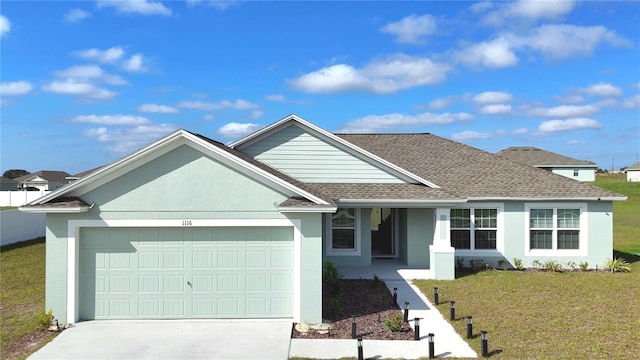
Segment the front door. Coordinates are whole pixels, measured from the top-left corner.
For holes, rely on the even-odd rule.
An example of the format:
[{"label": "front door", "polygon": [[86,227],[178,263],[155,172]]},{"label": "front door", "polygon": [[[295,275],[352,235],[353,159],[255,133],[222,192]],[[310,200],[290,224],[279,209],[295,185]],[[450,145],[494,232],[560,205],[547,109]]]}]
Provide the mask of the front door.
[{"label": "front door", "polygon": [[396,253],[395,250],[395,218],[396,218],[394,209],[388,208],[373,208],[371,215],[371,229],[372,257],[394,257]]}]

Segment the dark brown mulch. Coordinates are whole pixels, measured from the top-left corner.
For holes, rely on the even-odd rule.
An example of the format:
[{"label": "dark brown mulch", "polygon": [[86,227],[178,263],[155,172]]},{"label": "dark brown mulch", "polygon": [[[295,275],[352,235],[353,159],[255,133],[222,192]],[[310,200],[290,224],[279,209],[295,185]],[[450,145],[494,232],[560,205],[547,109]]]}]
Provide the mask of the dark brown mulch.
[{"label": "dark brown mulch", "polygon": [[[368,280],[349,280],[339,279],[337,290],[327,286],[323,286],[323,319],[329,326],[329,331],[325,334],[312,330],[302,334],[294,328],[292,332],[292,338],[333,339],[351,339],[352,317],[356,316],[357,336],[366,339],[393,340],[414,340],[414,333],[407,322],[402,325],[401,331],[393,332],[385,325],[385,318],[390,318],[395,315],[403,316],[403,312],[396,305],[392,304],[392,295],[382,281]],[[334,308],[341,307],[340,314],[335,314]],[[332,298],[336,298],[331,306]]]}]

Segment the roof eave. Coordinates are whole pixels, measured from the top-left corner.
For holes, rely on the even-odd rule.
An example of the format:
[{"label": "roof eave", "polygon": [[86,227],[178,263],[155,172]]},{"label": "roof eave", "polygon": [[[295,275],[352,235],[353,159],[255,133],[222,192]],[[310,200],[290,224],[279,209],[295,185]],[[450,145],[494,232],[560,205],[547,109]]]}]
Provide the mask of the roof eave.
[{"label": "roof eave", "polygon": [[333,213],[337,211],[337,207],[309,207],[283,206],[276,209],[282,213]]},{"label": "roof eave", "polygon": [[339,199],[335,201],[338,206],[353,206],[394,207],[416,208],[419,207],[445,207],[467,202],[467,199],[435,199],[431,200],[423,199]]},{"label": "roof eave", "polygon": [[618,197],[614,196],[605,196],[601,197],[468,197],[467,199],[470,201],[532,201],[575,201],[623,201],[627,200],[627,196],[622,196]]},{"label": "roof eave", "polygon": [[57,207],[35,206],[23,206],[18,208],[19,212],[30,213],[83,213],[88,212],[91,208],[90,206],[68,207]]}]

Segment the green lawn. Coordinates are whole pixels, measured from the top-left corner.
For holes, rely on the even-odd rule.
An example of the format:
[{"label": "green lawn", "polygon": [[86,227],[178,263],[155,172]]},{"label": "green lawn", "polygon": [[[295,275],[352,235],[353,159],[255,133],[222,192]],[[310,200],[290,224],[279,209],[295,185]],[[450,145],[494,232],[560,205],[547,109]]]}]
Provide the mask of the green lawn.
[{"label": "green lawn", "polygon": [[17,209],[17,207],[5,206],[0,206],[0,211],[5,210]]},{"label": "green lawn", "polygon": [[[449,300],[456,301],[456,320],[451,322],[460,335],[466,336],[466,316],[473,316],[474,334],[478,336],[480,329],[488,332],[491,359],[626,359],[637,358],[640,341],[640,295],[640,257],[632,255],[640,253],[640,183],[629,183],[618,177],[599,178],[592,184],[629,196],[627,202],[614,202],[614,248],[617,256],[622,256],[631,263],[632,272],[627,274],[594,272],[584,273],[569,272],[561,273],[503,271],[487,271],[461,277],[453,281],[415,281],[417,285],[425,295],[433,301],[433,286],[439,286],[441,304],[436,307],[449,319]],[[469,342],[479,355],[481,350],[479,337]]]},{"label": "green lawn", "polygon": [[51,339],[53,335],[49,336],[34,344],[29,343],[31,347],[22,347],[21,351],[14,352],[7,349],[16,347],[10,344],[31,333],[38,328],[38,316],[44,312],[45,282],[45,248],[44,237],[30,241],[11,245],[3,246],[0,252],[0,320],[1,324],[0,347],[3,359],[13,359],[25,357]]}]

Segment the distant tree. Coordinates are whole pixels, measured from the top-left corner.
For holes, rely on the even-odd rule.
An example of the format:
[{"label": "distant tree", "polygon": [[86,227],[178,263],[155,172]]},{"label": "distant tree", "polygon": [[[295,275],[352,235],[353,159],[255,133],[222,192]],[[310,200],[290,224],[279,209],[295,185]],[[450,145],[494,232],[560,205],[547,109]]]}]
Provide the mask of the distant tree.
[{"label": "distant tree", "polygon": [[13,179],[29,174],[30,172],[27,171],[22,169],[11,169],[5,171],[2,176],[6,178]]}]

